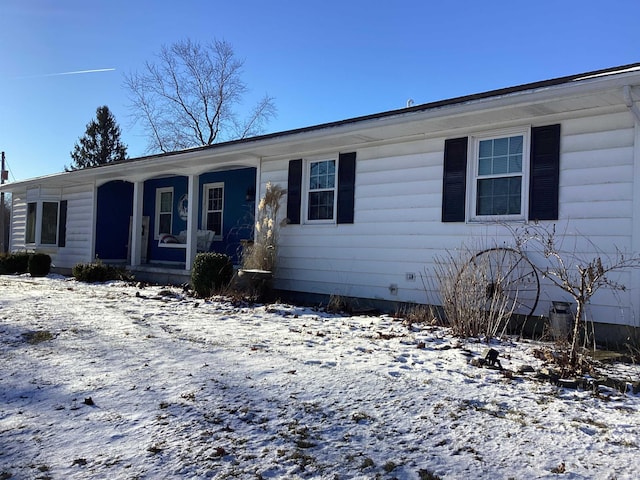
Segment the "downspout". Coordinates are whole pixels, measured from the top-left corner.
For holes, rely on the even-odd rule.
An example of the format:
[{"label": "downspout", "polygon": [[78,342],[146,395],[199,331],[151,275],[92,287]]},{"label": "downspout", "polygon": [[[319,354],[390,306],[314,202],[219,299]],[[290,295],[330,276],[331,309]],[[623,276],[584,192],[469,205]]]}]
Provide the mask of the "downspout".
[{"label": "downspout", "polygon": [[634,116],[637,122],[640,122],[640,109],[635,103],[633,99],[632,92],[632,87],[629,85],[625,85],[623,88],[623,95],[626,106],[628,107]]},{"label": "downspout", "polygon": [[[633,186],[633,199],[632,203],[633,207],[631,216],[632,220],[632,225],[631,248],[634,253],[640,252],[640,180],[640,142],[640,110],[633,100],[632,87],[628,85],[623,87],[623,95],[625,103],[635,118],[633,153]],[[640,299],[640,273],[639,269],[632,269],[631,276],[631,285],[629,298],[630,304],[630,317],[627,323],[636,327],[640,327],[640,318],[636,313],[639,307],[638,303]]]}]

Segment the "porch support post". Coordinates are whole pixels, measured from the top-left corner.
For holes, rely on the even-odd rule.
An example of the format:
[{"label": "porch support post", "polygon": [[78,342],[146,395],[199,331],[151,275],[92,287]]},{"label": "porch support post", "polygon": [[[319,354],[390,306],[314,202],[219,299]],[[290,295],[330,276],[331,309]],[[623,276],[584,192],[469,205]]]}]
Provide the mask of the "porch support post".
[{"label": "porch support post", "polygon": [[191,173],[188,177],[188,197],[187,220],[187,238],[186,249],[185,270],[191,270],[197,251],[197,221],[199,201],[198,176]]},{"label": "porch support post", "polygon": [[141,264],[142,240],[142,228],[143,206],[144,183],[141,181],[134,182],[133,197],[133,208],[131,232],[131,266],[136,266]]}]

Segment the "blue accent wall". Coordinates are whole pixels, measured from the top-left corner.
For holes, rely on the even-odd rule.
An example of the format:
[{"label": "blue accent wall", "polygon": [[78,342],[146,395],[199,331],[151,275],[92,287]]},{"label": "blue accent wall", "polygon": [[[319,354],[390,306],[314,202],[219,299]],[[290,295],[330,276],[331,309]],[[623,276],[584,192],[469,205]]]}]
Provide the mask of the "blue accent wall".
[{"label": "blue accent wall", "polygon": [[[223,233],[221,238],[215,238],[209,250],[230,255],[236,264],[239,260],[241,240],[252,238],[253,233],[255,198],[248,198],[251,194],[255,196],[256,168],[244,168],[242,169],[205,173],[199,176],[198,185],[200,199],[197,216],[198,228],[202,229],[202,219],[204,203],[203,193],[204,185],[211,183],[224,183]],[[99,258],[109,260],[126,260],[128,251],[130,219],[133,213],[133,184],[126,181],[113,181],[97,188],[96,254]],[[186,219],[181,219],[179,209],[180,199],[188,192],[188,179],[184,175],[146,180],[144,184],[143,205],[143,215],[149,217],[149,243],[147,247],[147,261],[158,261],[185,262],[186,248],[166,248],[158,246],[158,240],[154,237],[155,223],[156,194],[158,188],[172,187],[174,193],[172,234],[177,235],[186,228]]]},{"label": "blue accent wall", "polygon": [[127,248],[129,240],[129,224],[133,209],[133,184],[125,181],[113,181],[98,187],[97,192],[96,238],[95,251],[98,258],[112,260],[127,260]]},{"label": "blue accent wall", "polygon": [[[204,184],[222,182],[224,186],[223,235],[221,240],[213,240],[211,250],[231,256],[235,264],[239,261],[240,240],[252,238],[253,230],[255,200],[246,198],[249,190],[255,197],[256,174],[256,168],[246,168],[221,172],[210,172],[201,175],[199,181],[200,196],[202,197]],[[202,213],[204,205],[204,198],[199,207],[199,225],[202,221]]]},{"label": "blue accent wall", "polygon": [[180,248],[164,248],[158,246],[158,239],[155,238],[155,224],[156,192],[158,188],[173,187],[173,213],[172,234],[177,235],[183,230],[186,230],[186,220],[180,219],[178,209],[178,202],[183,195],[187,194],[188,186],[188,181],[187,177],[181,176],[147,180],[144,184],[143,207],[143,215],[149,217],[149,224],[150,232],[149,239],[148,260],[179,262],[185,262],[186,249]]},{"label": "blue accent wall", "polygon": [[[204,202],[203,189],[205,184],[222,182],[224,186],[223,234],[221,239],[214,239],[209,250],[230,255],[235,263],[239,261],[238,255],[240,246],[240,240],[252,238],[253,230],[255,200],[246,198],[248,193],[255,192],[256,178],[256,168],[244,168],[242,169],[205,173],[199,176],[198,186],[200,199],[197,218],[198,229],[202,229],[202,219]],[[188,193],[188,178],[183,176],[176,176],[166,178],[147,180],[144,185],[144,196],[143,215],[149,216],[150,222],[149,251],[148,260],[184,262],[186,250],[181,248],[164,248],[158,246],[158,240],[154,238],[156,189],[166,187],[173,187],[174,195],[172,234],[176,235],[186,228],[186,221],[179,218],[179,203],[182,196]]]}]

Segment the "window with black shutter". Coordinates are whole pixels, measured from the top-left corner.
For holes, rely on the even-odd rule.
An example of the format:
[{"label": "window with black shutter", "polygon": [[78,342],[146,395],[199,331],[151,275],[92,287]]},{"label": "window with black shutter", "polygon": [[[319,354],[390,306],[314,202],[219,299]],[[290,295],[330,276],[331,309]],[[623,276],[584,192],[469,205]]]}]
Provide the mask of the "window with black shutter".
[{"label": "window with black shutter", "polygon": [[302,183],[302,160],[300,159],[289,161],[287,193],[287,218],[289,224],[300,224],[301,201]]},{"label": "window with black shutter", "polygon": [[66,245],[67,209],[67,200],[61,200],[59,206],[59,212],[58,235],[58,247],[65,247]]},{"label": "window with black shutter", "polygon": [[356,162],[356,152],[339,154],[338,180],[337,219],[337,224],[350,224],[354,223],[355,186]]},{"label": "window with black shutter", "polygon": [[337,157],[323,157],[311,159],[290,160],[288,174],[287,217],[290,224],[319,224],[326,223],[349,224],[354,223],[355,192],[356,158],[356,152],[340,153]]},{"label": "window with black shutter", "polygon": [[560,124],[539,127],[503,130],[498,132],[446,140],[444,147],[444,162],[442,212],[442,222],[533,220],[554,220],[558,218],[560,139]]}]

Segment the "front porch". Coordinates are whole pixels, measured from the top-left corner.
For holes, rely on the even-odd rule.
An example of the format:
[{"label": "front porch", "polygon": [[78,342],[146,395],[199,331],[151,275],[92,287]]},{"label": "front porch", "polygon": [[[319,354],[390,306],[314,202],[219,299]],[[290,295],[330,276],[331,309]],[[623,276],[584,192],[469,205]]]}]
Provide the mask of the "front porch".
[{"label": "front porch", "polygon": [[256,167],[237,167],[221,171],[211,171],[190,175],[165,175],[131,181],[123,180],[113,180],[100,185],[97,190],[96,225],[93,257],[108,263],[124,265],[140,280],[181,284],[189,281],[191,268],[197,252],[216,252],[229,255],[235,264],[239,263],[242,243],[252,238],[255,208],[256,186]]}]

